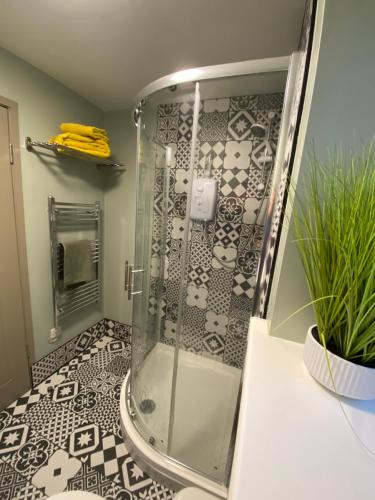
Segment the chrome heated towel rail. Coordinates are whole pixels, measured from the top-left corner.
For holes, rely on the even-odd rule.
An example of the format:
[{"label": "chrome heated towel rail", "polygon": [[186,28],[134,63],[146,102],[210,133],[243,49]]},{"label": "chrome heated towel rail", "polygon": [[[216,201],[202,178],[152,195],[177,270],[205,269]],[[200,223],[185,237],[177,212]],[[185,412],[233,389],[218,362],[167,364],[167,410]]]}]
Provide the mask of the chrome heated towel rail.
[{"label": "chrome heated towel rail", "polygon": [[[49,196],[48,201],[52,278],[54,325],[56,332],[60,331],[59,324],[61,319],[91,304],[100,302],[101,298],[101,210],[99,201],[92,204],[57,202],[53,196]],[[65,233],[73,234],[77,232],[86,232],[96,235],[90,239],[91,244],[92,260],[96,270],[96,279],[70,288],[64,287],[63,275],[64,267],[64,256],[61,236]]]}]

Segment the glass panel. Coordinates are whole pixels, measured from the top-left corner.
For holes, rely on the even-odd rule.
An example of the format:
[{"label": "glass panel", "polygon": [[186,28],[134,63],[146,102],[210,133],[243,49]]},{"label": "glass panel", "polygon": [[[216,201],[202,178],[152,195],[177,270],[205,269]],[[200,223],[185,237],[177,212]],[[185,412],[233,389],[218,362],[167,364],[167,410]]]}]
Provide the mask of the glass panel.
[{"label": "glass panel", "polygon": [[[183,144],[179,147],[178,141],[185,133],[184,117],[189,123],[190,115],[191,85],[180,86],[176,93],[171,89],[165,89],[150,97],[142,107],[138,132],[138,179],[135,260],[134,266],[132,359],[131,378],[131,398],[134,422],[143,437],[160,451],[167,452],[176,327],[180,281],[180,263],[182,247],[184,209],[188,184],[185,167],[176,170],[176,156],[180,155],[188,163],[190,154]],[[173,274],[168,270],[172,261]],[[177,95],[180,102],[175,103]]]},{"label": "glass panel", "polygon": [[[193,207],[210,199],[209,189],[214,193],[212,216],[206,221],[195,218],[189,222],[189,246],[186,280],[182,280],[183,294],[181,335],[176,358],[178,362],[172,407],[169,453],[172,457],[221,483],[225,483],[230,466],[231,444],[242,369],[246,350],[248,325],[251,312],[266,210],[271,184],[282,109],[286,72],[280,73],[254,75],[203,82],[200,86],[201,96],[192,199]],[[173,273],[173,264],[169,262],[169,274]],[[207,182],[202,193],[198,189]],[[177,158],[176,170],[181,167]]]},{"label": "glass panel", "polygon": [[[155,397],[154,388],[150,383],[154,380],[154,370],[152,354],[158,342],[162,325],[161,312],[162,308],[159,290],[163,280],[165,252],[165,237],[167,217],[167,186],[168,170],[166,164],[166,149],[155,141],[156,133],[156,108],[150,103],[143,107],[138,126],[138,172],[135,257],[133,276],[133,324],[131,380],[131,395],[132,409],[135,415],[134,422],[146,441],[153,441],[158,449],[164,450],[164,436],[166,432],[156,424],[155,417],[162,407],[168,410],[168,405],[160,405],[160,398]],[[158,213],[154,212],[154,190],[158,190]],[[162,420],[169,422],[169,409]],[[158,408],[153,408],[158,402]]]}]

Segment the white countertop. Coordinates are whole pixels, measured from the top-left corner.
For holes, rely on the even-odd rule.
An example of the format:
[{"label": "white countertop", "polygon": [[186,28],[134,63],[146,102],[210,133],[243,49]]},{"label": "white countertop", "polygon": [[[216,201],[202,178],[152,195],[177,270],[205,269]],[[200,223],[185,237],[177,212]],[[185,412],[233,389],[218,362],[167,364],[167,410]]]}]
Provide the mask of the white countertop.
[{"label": "white countertop", "polygon": [[267,331],[267,321],[252,317],[249,333],[249,343],[244,371],[243,392],[228,500],[375,500],[375,401],[365,402],[355,402],[351,400],[342,400],[343,407],[357,433],[374,454],[373,456],[365,450],[351,430],[337,397],[319,385],[308,373],[302,359],[303,345],[270,336]]}]

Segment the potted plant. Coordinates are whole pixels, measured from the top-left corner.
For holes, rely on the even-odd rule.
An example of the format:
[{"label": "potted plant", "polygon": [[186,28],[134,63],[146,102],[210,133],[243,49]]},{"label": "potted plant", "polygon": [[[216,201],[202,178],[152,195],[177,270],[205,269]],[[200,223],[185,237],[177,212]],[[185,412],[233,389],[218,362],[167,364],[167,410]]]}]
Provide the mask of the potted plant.
[{"label": "potted plant", "polygon": [[317,323],[308,330],[304,351],[304,361],[311,375],[327,388],[341,395],[357,399],[375,399],[375,149],[371,146],[346,160],[336,152],[325,164],[313,156],[310,162],[310,173],[307,184],[298,195],[293,221],[295,239],[306,276]]}]

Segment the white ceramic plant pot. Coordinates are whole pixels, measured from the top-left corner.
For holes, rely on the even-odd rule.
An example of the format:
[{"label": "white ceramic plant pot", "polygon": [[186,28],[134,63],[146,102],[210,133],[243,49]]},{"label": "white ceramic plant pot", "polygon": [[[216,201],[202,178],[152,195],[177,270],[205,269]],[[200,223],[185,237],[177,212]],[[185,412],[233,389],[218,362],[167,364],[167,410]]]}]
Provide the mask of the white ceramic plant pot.
[{"label": "white ceramic plant pot", "polygon": [[[318,382],[330,390],[335,392],[340,395],[350,398],[364,400],[375,399],[375,369],[362,366],[346,360],[328,351],[327,353],[330,363],[332,374],[331,378],[328,366],[325,349],[315,338],[312,332],[316,325],[313,325],[308,332],[304,348],[304,361],[309,372]],[[333,387],[332,377],[335,385],[335,388]]]}]

